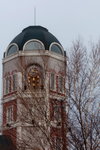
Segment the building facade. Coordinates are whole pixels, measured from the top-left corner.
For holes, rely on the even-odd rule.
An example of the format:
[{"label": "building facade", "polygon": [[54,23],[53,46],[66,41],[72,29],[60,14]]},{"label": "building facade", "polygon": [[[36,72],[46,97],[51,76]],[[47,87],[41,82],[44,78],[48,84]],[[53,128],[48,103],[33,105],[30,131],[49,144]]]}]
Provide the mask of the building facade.
[{"label": "building facade", "polygon": [[65,87],[66,75],[66,56],[62,46],[58,40],[45,28],[40,26],[31,26],[24,29],[20,34],[15,37],[9,45],[4,55],[3,62],[3,98],[2,102],[3,106],[3,135],[7,135],[11,137],[14,143],[19,150],[51,150],[67,150],[66,144],[67,146],[66,133],[67,130],[66,121],[67,116],[66,111],[66,91]]}]

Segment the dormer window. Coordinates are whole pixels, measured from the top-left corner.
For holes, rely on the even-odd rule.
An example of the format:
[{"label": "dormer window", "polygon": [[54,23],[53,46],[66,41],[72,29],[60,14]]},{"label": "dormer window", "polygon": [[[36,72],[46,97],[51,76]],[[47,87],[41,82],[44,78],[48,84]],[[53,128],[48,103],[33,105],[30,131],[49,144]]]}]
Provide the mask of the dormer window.
[{"label": "dormer window", "polygon": [[29,40],[28,43],[27,41],[23,47],[23,50],[44,50],[45,48],[42,42],[38,40]]},{"label": "dormer window", "polygon": [[63,49],[59,44],[54,42],[54,44],[53,42],[50,46],[50,51],[63,55]]},{"label": "dormer window", "polygon": [[10,45],[7,50],[7,56],[11,55],[17,52],[18,50],[18,48],[17,44],[14,43]]}]

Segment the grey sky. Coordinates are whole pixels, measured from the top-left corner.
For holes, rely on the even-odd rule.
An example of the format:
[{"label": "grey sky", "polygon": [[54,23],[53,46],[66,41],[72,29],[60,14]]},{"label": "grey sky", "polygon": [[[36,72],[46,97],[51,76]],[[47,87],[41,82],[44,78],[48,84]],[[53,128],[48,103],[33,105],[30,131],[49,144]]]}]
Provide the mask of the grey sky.
[{"label": "grey sky", "polygon": [[[23,28],[28,27],[26,26],[34,25],[34,7],[38,8],[37,9],[37,25],[41,25],[49,29],[49,31],[55,35],[62,44],[63,45],[65,49],[70,46],[72,41],[78,38],[79,34],[83,37],[84,41],[89,42],[90,40],[97,41],[100,37],[100,0],[0,0],[0,52],[1,50],[0,57],[0,79],[1,77],[1,62],[3,53],[12,39],[19,33],[21,32]],[[1,84],[1,79],[0,82]]]}]

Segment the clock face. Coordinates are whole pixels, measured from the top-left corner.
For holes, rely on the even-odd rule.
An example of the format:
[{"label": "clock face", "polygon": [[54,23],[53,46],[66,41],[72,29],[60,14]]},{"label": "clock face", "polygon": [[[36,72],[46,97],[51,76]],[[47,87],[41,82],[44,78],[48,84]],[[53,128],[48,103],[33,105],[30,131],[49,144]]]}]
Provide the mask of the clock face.
[{"label": "clock face", "polygon": [[34,88],[39,88],[41,85],[40,73],[38,69],[39,68],[34,67],[30,68],[30,69],[28,73],[28,85]]}]

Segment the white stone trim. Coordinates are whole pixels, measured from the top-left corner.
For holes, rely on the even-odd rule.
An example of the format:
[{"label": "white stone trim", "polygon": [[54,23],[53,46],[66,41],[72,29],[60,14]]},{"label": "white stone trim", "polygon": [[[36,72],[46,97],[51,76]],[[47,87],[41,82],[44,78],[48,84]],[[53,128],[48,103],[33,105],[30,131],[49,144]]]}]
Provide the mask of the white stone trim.
[{"label": "white stone trim", "polygon": [[[48,50],[42,50],[42,51],[41,50],[34,50],[34,54],[33,51],[20,51],[14,55],[12,56],[12,55],[9,57],[3,59],[3,63],[9,62],[7,62],[20,56],[47,56],[54,58],[57,60],[63,61],[63,62],[66,61],[66,57],[62,55],[59,54],[57,55],[58,54],[51,51],[48,51]],[[41,51],[41,52],[40,51]]]},{"label": "white stone trim", "polygon": [[12,101],[16,99],[16,96],[11,94],[10,96],[4,97],[2,99],[2,104],[7,102]]},{"label": "white stone trim", "polygon": [[59,101],[64,101],[66,97],[65,95],[61,96],[63,95],[54,94],[50,94],[49,98],[51,99],[55,99]]}]

